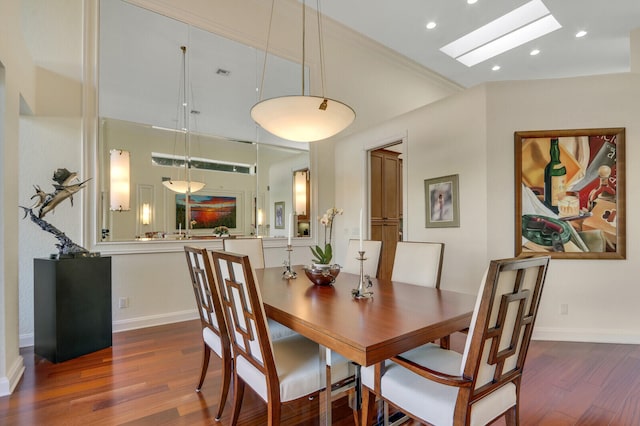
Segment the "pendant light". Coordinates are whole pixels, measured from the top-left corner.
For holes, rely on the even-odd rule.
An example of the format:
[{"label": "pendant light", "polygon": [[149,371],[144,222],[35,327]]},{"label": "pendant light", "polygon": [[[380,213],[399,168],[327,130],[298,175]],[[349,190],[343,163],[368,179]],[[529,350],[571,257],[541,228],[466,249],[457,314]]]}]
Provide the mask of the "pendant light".
[{"label": "pendant light", "polygon": [[182,97],[178,107],[182,109],[183,121],[183,127],[180,128],[179,123],[176,132],[183,135],[184,139],[184,148],[185,152],[184,161],[185,180],[175,180],[171,178],[162,182],[165,187],[177,193],[188,194],[194,193],[203,189],[206,183],[191,180],[191,147],[190,134],[188,125],[189,123],[187,95],[186,54],[187,46],[181,46],[182,54],[183,75],[182,84],[183,82]]},{"label": "pendant light", "polygon": [[[306,1],[302,1],[302,95],[284,96],[261,100],[251,108],[251,117],[256,123],[269,132],[283,139],[301,142],[310,142],[325,139],[334,135],[348,127],[355,120],[355,113],[353,109],[342,102],[325,97],[324,92],[324,84],[325,80],[324,71],[323,46],[321,22],[320,0],[317,0],[318,37],[319,43],[322,96],[305,95],[305,59]],[[262,72],[262,82],[260,90],[260,99],[262,94],[271,27],[273,19],[273,11],[275,0],[273,0],[268,31],[267,47],[265,51],[265,62]]]}]

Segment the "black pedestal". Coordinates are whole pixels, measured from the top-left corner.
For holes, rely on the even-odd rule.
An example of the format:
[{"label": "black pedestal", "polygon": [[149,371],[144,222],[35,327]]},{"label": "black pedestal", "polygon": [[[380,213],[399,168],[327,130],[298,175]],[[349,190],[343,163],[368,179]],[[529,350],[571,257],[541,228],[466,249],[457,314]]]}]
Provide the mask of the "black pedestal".
[{"label": "black pedestal", "polygon": [[60,362],[105,348],[112,346],[111,279],[111,257],[78,257],[55,259],[34,259],[34,352],[39,355],[55,363]]}]

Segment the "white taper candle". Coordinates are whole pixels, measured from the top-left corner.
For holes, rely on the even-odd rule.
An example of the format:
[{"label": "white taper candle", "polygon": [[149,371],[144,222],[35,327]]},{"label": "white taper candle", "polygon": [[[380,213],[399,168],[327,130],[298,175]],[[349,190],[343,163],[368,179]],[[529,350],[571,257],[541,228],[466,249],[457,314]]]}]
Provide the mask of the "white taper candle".
[{"label": "white taper candle", "polygon": [[360,211],[360,215],[359,228],[360,228],[359,233],[359,251],[363,251],[363,229],[364,225],[363,220],[363,211],[361,207]]}]

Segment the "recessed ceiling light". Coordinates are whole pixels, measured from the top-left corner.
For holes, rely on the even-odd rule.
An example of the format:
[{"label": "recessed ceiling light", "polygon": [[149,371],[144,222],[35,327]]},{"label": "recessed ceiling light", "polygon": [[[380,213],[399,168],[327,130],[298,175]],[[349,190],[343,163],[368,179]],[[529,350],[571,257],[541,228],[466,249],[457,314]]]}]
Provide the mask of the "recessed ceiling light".
[{"label": "recessed ceiling light", "polygon": [[492,71],[497,71],[501,69],[502,68],[498,65],[494,65],[492,68]]},{"label": "recessed ceiling light", "polygon": [[576,39],[577,38],[580,38],[585,36],[586,34],[587,36],[587,31],[581,30],[579,31],[575,34]]},{"label": "recessed ceiling light", "polygon": [[477,3],[477,0],[467,0],[468,5],[469,4],[473,4]]},{"label": "recessed ceiling light", "polygon": [[436,23],[432,21],[432,22],[427,23],[426,26],[427,29],[434,29],[437,25]]},{"label": "recessed ceiling light", "polygon": [[533,0],[482,27],[441,48],[441,51],[456,59],[469,67],[549,33],[562,27],[540,0]]},{"label": "recessed ceiling light", "polygon": [[540,50],[538,49],[533,49],[530,53],[531,56],[535,56],[539,54],[540,52]]}]

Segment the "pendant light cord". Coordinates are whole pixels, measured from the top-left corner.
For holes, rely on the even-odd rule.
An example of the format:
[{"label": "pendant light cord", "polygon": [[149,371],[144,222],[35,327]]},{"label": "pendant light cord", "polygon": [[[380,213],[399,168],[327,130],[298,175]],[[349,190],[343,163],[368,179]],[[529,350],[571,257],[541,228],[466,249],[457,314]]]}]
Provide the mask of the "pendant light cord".
[{"label": "pendant light cord", "polygon": [[322,21],[321,16],[322,14],[320,6],[320,0],[317,0],[316,11],[317,15],[318,37],[320,64],[321,86],[321,94],[324,99],[325,97],[325,72],[324,51],[323,32]]},{"label": "pendant light cord", "polygon": [[275,0],[272,0],[272,4],[271,6],[269,24],[268,22],[267,38],[264,57],[260,84],[259,89],[258,102],[263,101],[263,92],[267,61],[269,50],[271,35],[271,30],[273,19],[275,4]]},{"label": "pendant light cord", "polygon": [[[321,90],[322,97],[325,98],[325,87],[326,83],[324,53],[323,31],[320,4],[320,0],[316,0],[316,9],[318,33],[318,42],[320,62]],[[267,61],[271,39],[271,32],[274,14],[275,4],[275,0],[272,0],[270,15],[267,31],[267,35],[265,51],[259,88],[258,102],[263,101],[263,94],[266,71]],[[301,76],[301,95],[305,97],[305,86],[306,78],[305,74],[306,52],[306,0],[302,0],[302,53]]]},{"label": "pendant light cord", "polygon": [[302,91],[301,95],[304,96],[305,94],[305,70],[306,48],[306,42],[305,44],[306,38],[306,0],[303,0],[302,3],[302,60],[301,71]]}]

